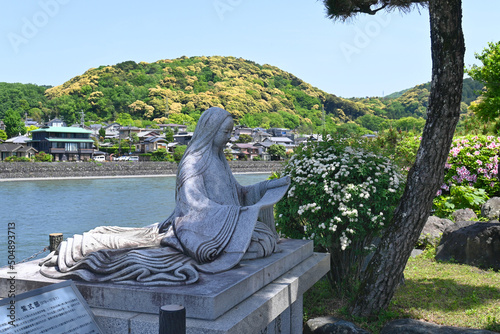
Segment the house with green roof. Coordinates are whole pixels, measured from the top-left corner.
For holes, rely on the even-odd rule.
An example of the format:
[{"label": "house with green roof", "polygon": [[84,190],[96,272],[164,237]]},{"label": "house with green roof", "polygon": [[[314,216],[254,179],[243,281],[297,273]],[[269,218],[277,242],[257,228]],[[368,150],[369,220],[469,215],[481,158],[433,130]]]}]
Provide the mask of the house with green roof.
[{"label": "house with green roof", "polygon": [[90,137],[92,131],[81,128],[71,127],[44,127],[31,131],[32,139],[27,143],[39,152],[42,151],[52,155],[54,161],[87,161],[92,159],[94,150],[93,147],[93,141]]}]

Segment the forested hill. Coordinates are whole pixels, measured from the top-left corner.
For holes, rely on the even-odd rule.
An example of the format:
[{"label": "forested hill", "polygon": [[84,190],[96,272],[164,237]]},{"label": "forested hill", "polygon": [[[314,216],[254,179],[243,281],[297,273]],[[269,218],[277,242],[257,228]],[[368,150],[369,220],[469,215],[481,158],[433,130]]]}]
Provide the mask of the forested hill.
[{"label": "forested hill", "polygon": [[421,85],[406,91],[396,98],[343,99],[314,87],[291,74],[271,65],[260,65],[248,60],[231,57],[212,56],[208,57],[183,57],[171,60],[161,60],[151,63],[128,61],[111,66],[103,66],[91,69],[57,87],[0,83],[0,120],[8,109],[14,109],[24,116],[25,112],[35,120],[44,121],[54,117],[61,117],[70,124],[80,119],[80,111],[84,112],[86,121],[117,121],[128,125],[135,120],[142,120],[144,124],[152,121],[194,124],[202,111],[211,106],[220,106],[233,114],[239,123],[253,127],[280,127],[295,128],[299,126],[304,130],[314,130],[322,126],[322,104],[325,110],[325,122],[328,129],[366,115],[376,116],[386,119],[396,119],[409,116],[424,117],[430,87]]},{"label": "forested hill", "polygon": [[[325,110],[329,114],[328,121],[336,123],[355,118],[360,112],[360,107],[357,103],[328,94],[314,87],[291,74],[271,65],[261,65],[240,58],[213,56],[211,57],[183,57],[172,60],[162,60],[152,63],[127,61],[113,66],[104,66],[89,70],[85,73],[70,80],[62,85],[47,90],[46,95],[50,103],[58,110],[59,114],[69,120],[78,119],[76,114],[82,109],[91,119],[113,120],[119,118],[121,113],[130,114],[132,118],[151,120],[164,118],[167,113],[165,103],[168,97],[168,115],[175,120],[189,123],[198,118],[201,112],[212,106],[219,106],[229,111],[243,124],[250,126],[282,126],[294,128],[300,125],[320,125],[322,121],[321,102],[326,101]],[[361,114],[369,111],[364,109]]]},{"label": "forested hill", "polygon": [[[368,98],[350,99],[356,101],[369,107],[373,114],[391,119],[399,119],[405,117],[421,117],[425,118],[426,110],[428,106],[428,99],[430,94],[430,90],[431,82],[422,84],[409,89],[394,93],[382,98],[376,97]],[[483,84],[469,78],[463,80],[462,103],[461,109],[464,114],[471,102],[476,100],[480,94]]]},{"label": "forested hill", "polygon": [[44,94],[47,89],[52,86],[40,86],[33,84],[11,83],[0,82],[0,119],[3,119],[6,111],[10,109],[18,111],[24,119],[25,113],[34,118],[40,119],[44,116],[42,109],[47,109],[47,100]]}]

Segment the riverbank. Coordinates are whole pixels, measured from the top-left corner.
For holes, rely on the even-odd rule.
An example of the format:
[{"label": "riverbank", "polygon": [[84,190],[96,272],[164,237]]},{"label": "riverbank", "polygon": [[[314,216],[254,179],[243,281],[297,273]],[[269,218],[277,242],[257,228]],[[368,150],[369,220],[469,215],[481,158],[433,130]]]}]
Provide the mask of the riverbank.
[{"label": "riverbank", "polygon": [[[177,169],[177,164],[169,162],[131,162],[125,161],[123,162],[44,162],[20,162],[0,163],[0,181],[30,180],[41,179],[80,178],[143,177],[150,177],[176,175]],[[283,162],[267,161],[231,161],[229,164],[233,173],[269,173],[282,170]]]}]

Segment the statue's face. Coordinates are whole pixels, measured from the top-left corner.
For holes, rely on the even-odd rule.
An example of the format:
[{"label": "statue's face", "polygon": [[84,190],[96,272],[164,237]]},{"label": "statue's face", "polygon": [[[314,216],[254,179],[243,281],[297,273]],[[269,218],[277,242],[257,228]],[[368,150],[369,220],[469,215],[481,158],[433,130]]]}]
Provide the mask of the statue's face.
[{"label": "statue's face", "polygon": [[215,147],[222,147],[228,142],[231,137],[231,135],[234,123],[232,119],[228,117],[223,123],[218,131],[215,136],[213,142]]}]

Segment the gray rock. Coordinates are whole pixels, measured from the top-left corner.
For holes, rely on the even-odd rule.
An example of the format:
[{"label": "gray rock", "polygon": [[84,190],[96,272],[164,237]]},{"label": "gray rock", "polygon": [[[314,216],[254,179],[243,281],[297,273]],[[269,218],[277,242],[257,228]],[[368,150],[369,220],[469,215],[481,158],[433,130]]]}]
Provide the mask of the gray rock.
[{"label": "gray rock", "polygon": [[418,242],[421,245],[425,248],[429,244],[434,246],[437,245],[442,234],[447,227],[455,224],[449,219],[444,219],[434,216],[430,216],[427,221],[423,229]]},{"label": "gray rock", "polygon": [[304,328],[304,334],[368,334],[370,333],[358,327],[352,323],[344,320],[329,316],[330,317],[320,317],[308,320]]},{"label": "gray rock", "polygon": [[462,209],[455,211],[452,215],[455,222],[462,221],[466,221],[477,220],[477,216],[473,210],[469,208],[465,209]]},{"label": "gray rock", "polygon": [[412,250],[412,251],[410,256],[414,258],[422,254],[423,252],[423,250],[419,249],[416,249]]},{"label": "gray rock", "polygon": [[450,334],[466,333],[469,334],[482,334],[495,333],[487,330],[461,328],[445,326],[441,326],[411,319],[398,319],[390,322],[384,326],[380,333],[381,334]]},{"label": "gray rock", "polygon": [[500,270],[500,224],[497,220],[486,223],[482,222],[459,222],[454,226],[447,228],[444,233],[436,252],[436,259],[444,261],[454,261],[459,263],[477,266],[482,268]]},{"label": "gray rock", "polygon": [[485,204],[484,203],[481,209],[481,215],[486,218],[490,220],[497,219],[499,219],[500,215],[500,197],[492,197],[494,198],[490,198]]}]

